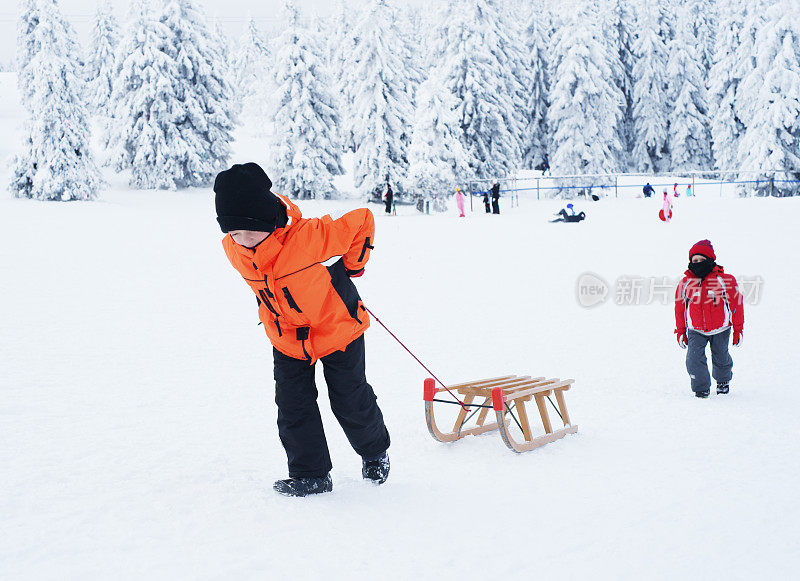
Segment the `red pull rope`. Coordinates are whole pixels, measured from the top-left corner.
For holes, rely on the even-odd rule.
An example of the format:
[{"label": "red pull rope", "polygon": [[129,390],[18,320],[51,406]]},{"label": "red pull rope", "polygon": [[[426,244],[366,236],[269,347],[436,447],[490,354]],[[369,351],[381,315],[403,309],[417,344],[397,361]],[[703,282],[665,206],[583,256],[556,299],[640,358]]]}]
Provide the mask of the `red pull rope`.
[{"label": "red pull rope", "polygon": [[366,311],[403,347],[447,392],[458,402],[465,411],[468,411],[468,407],[427,367],[381,320],[368,308],[365,306]]}]

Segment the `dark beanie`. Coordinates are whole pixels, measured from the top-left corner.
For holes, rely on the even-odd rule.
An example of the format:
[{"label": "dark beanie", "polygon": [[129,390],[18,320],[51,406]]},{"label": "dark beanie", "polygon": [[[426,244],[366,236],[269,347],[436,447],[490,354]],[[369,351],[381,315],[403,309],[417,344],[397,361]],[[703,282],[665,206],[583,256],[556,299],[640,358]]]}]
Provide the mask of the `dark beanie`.
[{"label": "dark beanie", "polygon": [[277,227],[285,226],[287,221],[285,207],[275,194],[270,192],[272,183],[264,171],[258,164],[250,162],[245,164],[237,164],[217,175],[214,186],[217,220],[223,232],[235,230],[245,230],[271,232]]}]

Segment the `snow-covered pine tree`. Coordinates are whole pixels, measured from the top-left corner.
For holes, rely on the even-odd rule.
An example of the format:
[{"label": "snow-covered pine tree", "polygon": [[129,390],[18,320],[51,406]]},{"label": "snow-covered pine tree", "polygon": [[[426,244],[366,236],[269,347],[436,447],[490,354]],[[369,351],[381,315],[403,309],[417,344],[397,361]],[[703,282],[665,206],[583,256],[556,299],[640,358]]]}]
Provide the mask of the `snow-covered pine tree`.
[{"label": "snow-covered pine tree", "polygon": [[676,35],[670,46],[670,53],[667,65],[668,85],[668,92],[670,104],[669,115],[668,147],[670,152],[670,167],[672,171],[691,170],[704,170],[712,167],[706,83],[707,76],[702,67],[702,62],[694,29],[692,4],[679,8]]},{"label": "snow-covered pine tree", "polygon": [[632,153],[634,168],[638,171],[653,172],[661,169],[661,161],[666,151],[668,102],[666,91],[666,81],[664,73],[668,54],[663,38],[660,34],[662,13],[654,2],[641,4],[638,16],[638,35],[634,42],[633,49],[634,62],[633,69],[632,115],[634,143]]},{"label": "snow-covered pine tree", "polygon": [[709,71],[714,61],[716,35],[718,27],[716,23],[719,21],[720,15],[718,4],[720,0],[691,0],[686,4],[691,12],[691,19],[693,23],[693,28],[697,44],[697,51],[700,56],[702,64],[701,69],[706,73]]},{"label": "snow-covered pine tree", "polygon": [[745,5],[736,0],[720,0],[719,10],[720,18],[716,35],[716,42],[714,62],[710,72],[709,99],[711,111],[711,129],[715,167],[722,170],[732,170],[736,164],[739,141],[746,128],[736,112],[737,94],[744,70],[737,58],[741,32],[744,22],[746,11]]},{"label": "snow-covered pine tree", "polygon": [[270,155],[275,174],[275,186],[278,192],[300,198],[335,198],[338,193],[332,181],[333,177],[342,174],[341,151],[337,128],[339,117],[330,79],[325,68],[321,45],[299,21],[298,11],[288,0],[285,7],[286,27],[276,42],[277,49],[274,72],[277,88],[273,99],[274,113],[271,119],[276,129]]},{"label": "snow-covered pine tree", "polygon": [[[254,19],[250,18],[245,27],[239,42],[239,49],[234,60],[235,64],[237,94],[242,112],[242,116],[249,119],[266,117],[265,113],[269,94],[274,90],[274,84],[272,80],[272,55],[265,37],[258,28]],[[253,126],[261,125],[257,123]]]},{"label": "snow-covered pine tree", "polygon": [[[218,17],[211,19],[214,25],[210,27],[212,37],[222,60],[228,73],[232,72],[234,64],[233,55],[231,48],[231,40],[228,34],[224,30]],[[232,81],[231,85],[236,86]]]},{"label": "snow-covered pine tree", "polygon": [[548,121],[551,128],[554,151],[549,158],[553,173],[568,174],[593,174],[613,172],[619,169],[618,153],[621,147],[618,132],[625,97],[613,83],[612,71],[607,59],[608,55],[600,39],[602,32],[598,13],[588,0],[579,4],[566,20],[555,49],[556,67],[550,93],[550,107],[548,111]]},{"label": "snow-covered pine tree", "polygon": [[339,130],[342,146],[345,151],[355,151],[353,132],[355,121],[353,114],[353,108],[352,75],[357,68],[358,62],[358,56],[355,50],[358,40],[355,36],[356,32],[352,24],[352,16],[343,0],[337,0],[337,7],[332,18],[328,49],[329,55],[328,67],[334,86],[335,92],[339,95],[340,113],[340,125]]},{"label": "snow-covered pine tree", "polygon": [[[18,72],[17,83],[20,88],[23,102],[31,96],[24,91],[31,85],[28,76],[34,74],[27,66],[33,56],[39,52],[40,48],[36,43],[38,39],[33,33],[40,21],[38,0],[22,0],[20,4],[20,14],[17,25],[17,37],[15,57],[17,74]],[[60,17],[50,24],[59,28],[52,33],[65,44],[65,51],[74,66],[80,69],[83,65],[81,55],[81,49],[77,42],[74,30],[66,19]]]},{"label": "snow-covered pine tree", "polygon": [[17,23],[17,31],[15,59],[17,74],[17,83],[23,103],[30,99],[32,86],[30,76],[33,72],[27,67],[31,60],[38,51],[34,32],[39,23],[39,9],[37,0],[23,0],[20,4],[20,12]]},{"label": "snow-covered pine tree", "polygon": [[526,45],[527,67],[528,74],[527,78],[528,84],[526,88],[527,100],[525,108],[526,118],[526,127],[523,134],[522,143],[522,168],[532,169],[541,163],[547,150],[547,137],[546,122],[548,86],[546,50],[547,46],[545,22],[542,15],[544,6],[539,2],[535,2],[528,18],[523,37]]},{"label": "snow-covered pine tree", "polygon": [[408,152],[409,164],[407,187],[410,191],[427,196],[442,196],[452,193],[456,185],[465,178],[467,170],[467,158],[460,141],[459,117],[457,110],[458,102],[440,78],[441,69],[434,69],[428,79],[418,87],[413,135]]},{"label": "snow-covered pine tree", "polygon": [[10,189],[16,197],[63,201],[94,199],[102,181],[91,152],[87,115],[82,99],[84,88],[79,74],[78,59],[74,53],[78,43],[71,37],[72,31],[60,12],[55,0],[39,0],[36,26],[24,29],[30,36],[22,45],[36,47],[25,66],[23,93],[29,116],[25,125],[24,150],[14,158]]},{"label": "snow-covered pine tree", "polygon": [[626,168],[631,165],[631,152],[633,148],[633,67],[634,61],[633,52],[633,37],[634,17],[629,0],[607,0],[599,5],[604,23],[604,35],[609,53],[609,60],[613,73],[614,83],[624,98],[622,117],[618,131],[622,145],[620,160],[621,167]]},{"label": "snow-covered pine tree", "polygon": [[[656,7],[659,12],[659,28],[657,32],[662,38],[667,47],[669,48],[676,35],[678,24],[678,6],[682,0],[656,0]],[[649,6],[653,0],[644,2],[644,6]]]},{"label": "snow-covered pine tree", "polygon": [[467,153],[471,174],[480,179],[497,179],[517,170],[521,162],[520,141],[525,129],[524,106],[524,87],[518,74],[522,64],[511,45],[503,40],[506,35],[501,29],[501,20],[493,2],[486,0],[467,0],[447,6],[440,14],[438,26],[431,44],[430,63],[443,63],[442,80],[457,99],[462,144]]},{"label": "snow-covered pine tree", "polygon": [[[398,30],[405,31],[397,37],[402,43],[402,47],[399,52],[405,63],[405,69],[409,84],[406,89],[413,110],[417,88],[428,76],[423,72],[425,55],[421,48],[421,44],[418,39],[420,33],[416,30],[416,25],[410,18],[414,16],[408,4],[401,4],[402,8],[397,10],[397,20]],[[404,137],[409,145],[411,137],[411,127]]]},{"label": "snow-covered pine tree", "polygon": [[177,65],[177,92],[180,108],[173,111],[178,140],[173,144],[176,148],[173,158],[175,171],[173,175],[176,187],[194,187],[206,185],[227,165],[235,122],[236,103],[232,86],[226,77],[227,67],[218,44],[211,33],[205,16],[194,0],[168,0],[161,13],[160,20],[172,32],[172,43],[164,48]]},{"label": "snow-covered pine tree", "polygon": [[344,0],[336,0],[334,12],[329,18],[328,27],[326,60],[326,64],[332,77],[337,78],[339,70],[346,60],[346,56],[342,51],[342,45],[350,30],[350,26],[349,13]]},{"label": "snow-covered pine tree", "polygon": [[[792,195],[800,192],[797,181],[800,177],[800,121],[800,21],[797,17],[795,0],[777,0],[765,11],[763,24],[758,32],[756,40],[757,52],[756,69],[751,73],[761,80],[761,86],[755,99],[755,112],[746,129],[739,151],[741,171],[761,172],[757,177],[763,181],[751,187],[759,196],[774,193],[778,195]],[[742,180],[756,179],[753,174],[742,173]],[[795,170],[795,173],[783,173],[779,170]]]},{"label": "snow-covered pine tree", "polygon": [[757,98],[763,83],[763,79],[757,69],[757,60],[758,48],[756,42],[757,34],[764,24],[764,17],[769,0],[748,0],[745,4],[745,16],[739,36],[739,43],[735,53],[736,76],[742,80],[737,91],[735,107],[737,115],[744,125],[748,127],[757,110]]},{"label": "snow-covered pine tree", "polygon": [[389,181],[398,194],[406,175],[408,164],[406,151],[408,137],[412,131],[409,125],[413,112],[408,88],[411,83],[410,76],[406,68],[407,60],[401,52],[405,46],[397,29],[395,11],[385,0],[371,0],[369,7],[365,10],[354,30],[354,37],[357,43],[346,64],[352,100],[349,117],[352,123],[352,132],[355,149],[354,184],[362,195],[373,193]]},{"label": "snow-covered pine tree", "polygon": [[174,40],[171,30],[158,20],[147,0],[137,0],[131,7],[129,20],[117,53],[117,70],[111,96],[113,123],[109,123],[108,147],[112,153],[110,161],[119,170],[131,168],[130,186],[143,189],[175,189],[180,185],[185,146],[177,125],[183,108],[178,95],[178,65],[167,51]]},{"label": "snow-covered pine tree", "polygon": [[101,4],[96,11],[87,58],[84,69],[84,77],[86,82],[88,106],[92,112],[105,116],[109,110],[109,100],[111,93],[115,68],[115,53],[119,40],[119,29],[111,8],[110,4]]}]

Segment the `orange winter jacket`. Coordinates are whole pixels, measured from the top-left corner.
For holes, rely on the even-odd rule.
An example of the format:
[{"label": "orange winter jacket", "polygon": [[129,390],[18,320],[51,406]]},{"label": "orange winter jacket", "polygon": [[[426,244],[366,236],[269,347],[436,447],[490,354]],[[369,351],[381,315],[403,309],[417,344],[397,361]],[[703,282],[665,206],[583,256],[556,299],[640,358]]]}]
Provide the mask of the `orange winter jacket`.
[{"label": "orange winter jacket", "polygon": [[[363,268],[369,258],[374,238],[374,219],[370,210],[365,208],[351,211],[335,221],[327,215],[321,218],[303,219],[298,207],[283,196],[279,196],[287,211],[288,221],[285,227],[277,229],[253,250],[239,245],[227,234],[223,240],[223,247],[229,260],[256,294],[260,319],[273,346],[283,354],[298,359],[306,359],[311,363],[337,350],[342,350],[369,327],[369,318],[355,286],[350,278],[350,274]],[[337,255],[343,258],[327,268],[322,263]]]}]

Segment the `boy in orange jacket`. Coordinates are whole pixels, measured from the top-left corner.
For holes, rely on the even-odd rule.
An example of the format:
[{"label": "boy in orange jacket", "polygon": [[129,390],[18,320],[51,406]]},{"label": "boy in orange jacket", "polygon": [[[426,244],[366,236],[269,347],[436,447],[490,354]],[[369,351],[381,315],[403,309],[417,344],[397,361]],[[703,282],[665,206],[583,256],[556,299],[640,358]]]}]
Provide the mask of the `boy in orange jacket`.
[{"label": "boy in orange jacket", "polygon": [[[218,175],[214,185],[217,220],[224,234],[223,246],[229,260],[256,294],[259,317],[273,346],[274,372],[279,435],[288,457],[289,478],[275,482],[274,489],[281,494],[297,497],[332,491],[330,472],[332,465],[316,400],[315,363],[321,359],[332,410],[353,448],[362,458],[362,477],[378,484],[385,482],[389,472],[388,450],[390,439],[373,391],[365,376],[364,332],[369,325],[369,317],[351,278],[363,275],[374,242],[374,219],[367,208],[352,211],[335,221],[329,217],[305,219],[296,205],[270,191],[272,183],[261,167],[254,163],[234,166]],[[326,267],[322,263],[335,256],[342,256],[335,264]]]}]

